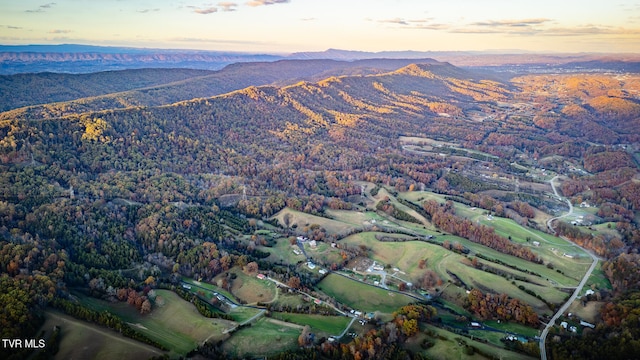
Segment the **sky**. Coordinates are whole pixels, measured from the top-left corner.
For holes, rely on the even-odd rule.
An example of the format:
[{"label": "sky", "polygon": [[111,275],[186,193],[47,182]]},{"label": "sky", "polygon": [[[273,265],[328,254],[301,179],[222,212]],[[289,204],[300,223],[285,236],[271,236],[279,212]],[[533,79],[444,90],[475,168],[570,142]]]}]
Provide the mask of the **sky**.
[{"label": "sky", "polygon": [[153,48],[193,49],[284,54],[305,51],[322,51],[330,48],[365,51],[459,51],[516,50],[542,52],[613,52],[640,53],[640,0],[543,0],[531,1],[509,0],[250,0],[228,1],[116,0],[0,0],[0,44],[80,44]]}]

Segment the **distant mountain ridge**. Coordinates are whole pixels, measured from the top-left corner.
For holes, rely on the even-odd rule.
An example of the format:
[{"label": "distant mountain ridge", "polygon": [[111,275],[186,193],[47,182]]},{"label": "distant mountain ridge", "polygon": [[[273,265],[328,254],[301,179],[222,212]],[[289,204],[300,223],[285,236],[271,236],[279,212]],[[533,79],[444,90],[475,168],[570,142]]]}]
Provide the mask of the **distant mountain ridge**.
[{"label": "distant mountain ridge", "polygon": [[479,67],[487,66],[530,65],[576,67],[586,66],[597,69],[610,69],[616,71],[637,71],[640,60],[640,54],[602,54],[594,53],[566,54],[561,53],[547,54],[533,53],[515,50],[493,51],[392,51],[373,52],[333,49],[317,52],[300,52],[289,54],[268,54],[198,50],[116,47],[70,44],[60,45],[0,45],[0,74],[35,73],[41,72],[88,73],[103,71],[143,68],[186,68],[208,70],[218,70],[229,64],[247,62],[268,62],[286,59],[293,60],[319,59],[349,61],[372,59],[415,59],[432,58],[436,60],[449,62],[456,66]]}]

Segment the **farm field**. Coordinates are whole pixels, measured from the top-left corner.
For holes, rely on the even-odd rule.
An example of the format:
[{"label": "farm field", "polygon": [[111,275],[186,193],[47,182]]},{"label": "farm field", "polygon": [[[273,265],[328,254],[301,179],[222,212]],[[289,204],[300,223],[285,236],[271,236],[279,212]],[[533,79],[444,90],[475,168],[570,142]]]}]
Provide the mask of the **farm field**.
[{"label": "farm field", "polygon": [[291,245],[288,238],[280,238],[275,240],[275,244],[271,247],[261,246],[258,247],[259,250],[271,253],[267,260],[272,262],[279,263],[295,264],[305,260],[305,256],[301,253],[297,255],[292,251],[295,249],[299,249],[297,245]]},{"label": "farm field", "polygon": [[283,209],[271,218],[277,219],[282,226],[285,226],[284,218],[288,213],[290,218],[289,227],[295,226],[301,229],[309,225],[316,224],[325,229],[328,234],[338,234],[343,233],[351,229],[354,225],[337,220],[330,219],[305,213],[288,208]]},{"label": "farm field", "polygon": [[383,313],[390,313],[405,305],[415,301],[413,298],[372,286],[360,283],[335,274],[329,274],[317,285],[323,292],[350,307],[361,311],[372,312],[379,311]]},{"label": "farm field", "polygon": [[174,293],[168,290],[156,290],[157,294],[164,299],[164,305],[153,309],[151,313],[144,315],[139,314],[135,308],[125,303],[109,303],[105,301],[87,297],[82,297],[82,302],[86,305],[97,310],[108,310],[130,323],[139,331],[154,340],[172,350],[175,355],[184,355],[206,340],[224,340],[227,336],[221,331],[232,326],[233,322],[217,318],[211,319],[203,317],[196,309],[194,305],[184,300]]},{"label": "farm field", "polygon": [[[414,348],[416,352],[421,352],[431,359],[445,360],[454,359],[488,359],[479,353],[488,354],[496,358],[507,360],[531,360],[535,358],[498,347],[478,341],[473,340],[433,326],[427,325],[424,330],[435,334],[438,338],[434,342],[434,346],[426,350],[423,350],[417,346]],[[468,355],[465,351],[463,344],[471,345],[478,350],[472,355]],[[419,347],[419,341],[426,338],[426,334],[422,339],[418,338],[414,340]]]},{"label": "farm field", "polygon": [[351,318],[343,316],[330,316],[314,315],[290,313],[274,313],[271,315],[273,318],[300,325],[309,325],[313,332],[323,333],[327,336],[338,335],[344,330],[351,320]]},{"label": "farm field", "polygon": [[248,275],[236,268],[234,268],[230,271],[237,276],[232,282],[231,293],[243,303],[252,304],[259,302],[270,302],[275,298],[277,290],[275,285],[272,281],[258,279],[254,276]]},{"label": "farm field", "polygon": [[301,332],[299,325],[291,324],[280,322],[275,323],[270,319],[262,318],[252,325],[238,330],[223,344],[223,350],[227,353],[238,357],[253,356],[262,356],[277,352],[281,352],[297,348],[297,339]]},{"label": "farm field", "polygon": [[165,354],[166,352],[146,344],[127,338],[112,330],[80,320],[54,310],[45,311],[45,321],[38,333],[46,331],[45,337],[50,335],[54,326],[60,326],[60,336],[59,350],[53,359],[95,359],[118,360],[129,358],[137,358],[144,359]]}]

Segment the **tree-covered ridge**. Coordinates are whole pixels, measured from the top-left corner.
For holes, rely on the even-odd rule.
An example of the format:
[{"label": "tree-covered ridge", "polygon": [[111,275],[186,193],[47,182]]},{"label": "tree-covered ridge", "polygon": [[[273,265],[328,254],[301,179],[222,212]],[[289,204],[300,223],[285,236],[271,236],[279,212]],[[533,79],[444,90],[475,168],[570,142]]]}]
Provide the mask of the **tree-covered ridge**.
[{"label": "tree-covered ridge", "polygon": [[[275,85],[282,86],[293,84],[301,80],[322,80],[328,76],[345,75],[364,75],[381,73],[407,65],[418,60],[392,59],[345,62],[329,60],[312,60],[264,62],[232,64],[218,71],[167,69],[148,69],[119,71],[80,75],[56,74],[23,74],[0,77],[0,87],[6,86],[5,98],[0,98],[0,104],[6,104],[0,111],[0,119],[44,119],[57,118],[75,114],[88,113],[104,110],[146,106],[158,106],[192,99],[209,97],[223,94],[251,86]],[[436,61],[426,59],[420,61],[427,63]]]},{"label": "tree-covered ridge", "polygon": [[110,71],[87,74],[69,74],[47,73],[4,75],[0,75],[0,111],[2,112],[17,108],[34,105],[68,101],[82,98],[86,98],[160,85],[208,75],[211,71],[183,69],[139,69],[135,70]]}]

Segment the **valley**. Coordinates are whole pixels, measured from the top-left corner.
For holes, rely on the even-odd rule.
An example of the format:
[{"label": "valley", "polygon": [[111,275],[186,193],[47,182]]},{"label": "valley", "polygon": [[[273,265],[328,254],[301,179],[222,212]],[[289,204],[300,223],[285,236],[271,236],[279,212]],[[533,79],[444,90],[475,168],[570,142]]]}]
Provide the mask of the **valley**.
[{"label": "valley", "polygon": [[[126,70],[85,76],[62,74],[74,85],[57,101],[28,100],[25,77],[45,85],[53,75],[14,75],[0,79],[0,87],[23,82],[12,97],[4,93],[0,116],[0,284],[19,324],[3,318],[5,336],[33,336],[62,321],[57,358],[73,355],[73,342],[85,336],[80,327],[123,334],[109,356],[118,357],[121,351],[140,351],[141,356],[236,358],[278,357],[359,358],[415,358],[510,359],[559,358],[590,347],[581,341],[608,329],[636,329],[625,317],[636,310],[640,198],[640,74],[600,72],[498,75],[428,59],[378,59],[347,62],[332,60],[287,60],[233,65],[218,71],[184,70]],[[95,344],[96,354],[108,349],[103,343]],[[616,338],[601,349],[616,347]]]}]

